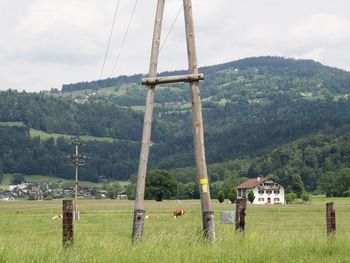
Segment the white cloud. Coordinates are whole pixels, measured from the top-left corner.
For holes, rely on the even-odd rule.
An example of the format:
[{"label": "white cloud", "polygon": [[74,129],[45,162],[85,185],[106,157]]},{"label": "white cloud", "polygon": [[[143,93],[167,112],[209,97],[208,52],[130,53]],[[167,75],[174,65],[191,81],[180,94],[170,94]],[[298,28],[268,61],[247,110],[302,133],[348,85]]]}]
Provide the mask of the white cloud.
[{"label": "white cloud", "polygon": [[349,21],[346,19],[333,14],[315,14],[317,15],[312,15],[303,21],[297,24],[290,27],[289,33],[289,37],[293,42],[294,46],[305,47],[313,47],[317,45],[320,46],[334,47],[343,43],[350,40],[350,30],[349,32],[350,25]]},{"label": "white cloud", "polygon": [[[247,1],[229,0],[193,0],[198,60],[201,66],[221,63],[250,56],[269,55],[280,55],[291,57],[315,59],[330,65],[350,69],[350,25],[349,2],[345,0],[310,0],[306,1],[298,0],[251,0]],[[4,36],[0,44],[0,89],[15,88],[21,90],[39,90],[59,87],[65,83],[97,79],[101,68],[116,1],[112,0],[99,1],[95,0],[0,0],[0,30]],[[140,0],[124,49],[115,74],[132,74],[148,71],[149,60],[156,1]],[[182,69],[187,67],[186,48],[183,18],[181,14],[162,51],[159,62],[159,71],[165,70]],[[107,61],[104,77],[109,77],[125,31],[134,2],[129,0],[120,0],[120,10]],[[167,0],[163,31],[164,37],[181,5],[182,0]]]}]

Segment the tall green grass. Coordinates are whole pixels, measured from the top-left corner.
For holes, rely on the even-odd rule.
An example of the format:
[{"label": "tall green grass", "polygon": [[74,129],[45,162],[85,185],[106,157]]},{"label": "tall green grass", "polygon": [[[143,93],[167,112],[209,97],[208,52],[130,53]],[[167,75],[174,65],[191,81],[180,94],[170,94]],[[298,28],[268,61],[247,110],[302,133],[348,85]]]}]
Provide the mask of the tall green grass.
[{"label": "tall green grass", "polygon": [[[109,200],[95,201],[80,201],[81,220],[75,223],[75,235],[74,246],[68,249],[62,249],[62,222],[50,220],[53,215],[61,212],[62,201],[28,202],[0,202],[0,262],[190,262],[349,262],[350,234],[350,206],[336,203],[337,231],[335,238],[327,238],[325,222],[325,204],[284,206],[248,206],[246,230],[244,234],[235,232],[232,225],[220,225],[220,211],[232,210],[232,205],[214,203],[217,241],[213,246],[201,238],[201,217],[199,201],[184,201],[180,204],[173,201],[156,202],[148,200],[145,205],[147,213],[159,214],[161,218],[145,220],[144,239],[138,244],[131,244],[131,234],[134,202],[130,201],[113,201]],[[186,212],[184,217],[173,219],[171,214],[174,208],[183,208]]]}]

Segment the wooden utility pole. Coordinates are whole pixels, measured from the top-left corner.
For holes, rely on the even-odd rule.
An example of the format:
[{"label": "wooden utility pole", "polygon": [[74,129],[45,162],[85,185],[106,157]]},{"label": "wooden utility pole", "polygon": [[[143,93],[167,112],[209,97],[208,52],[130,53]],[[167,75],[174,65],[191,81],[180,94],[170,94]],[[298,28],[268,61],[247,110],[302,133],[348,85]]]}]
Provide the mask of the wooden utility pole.
[{"label": "wooden utility pole", "polygon": [[80,215],[78,209],[77,203],[78,195],[78,180],[79,166],[84,165],[85,165],[85,161],[86,157],[85,155],[79,154],[79,145],[81,145],[81,143],[78,138],[76,138],[72,140],[72,144],[75,145],[75,154],[73,154],[69,157],[71,158],[73,163],[75,166],[75,195],[74,214],[74,218],[75,220],[79,220],[80,219]]},{"label": "wooden utility pole", "polygon": [[157,67],[160,43],[161,30],[164,10],[165,0],[158,0],[153,39],[149,76],[150,77],[142,80],[142,85],[148,85],[148,89],[144,122],[140,160],[139,164],[137,188],[134,214],[133,231],[132,237],[134,242],[140,240],[142,237],[144,222],[144,198],[145,182],[151,136],[151,130],[154,101],[155,85],[166,83],[183,82],[189,82],[192,96],[192,115],[195,156],[197,168],[198,180],[200,191],[204,237],[213,242],[215,241],[214,218],[214,214],[212,209],[210,195],[205,156],[204,137],[202,117],[201,101],[199,87],[199,80],[205,79],[203,75],[198,73],[198,69],[196,52],[191,0],[183,0],[186,34],[189,71],[189,75],[181,76],[157,77]]},{"label": "wooden utility pole", "polygon": [[62,243],[63,241],[63,246],[66,247],[72,245],[74,240],[73,218],[73,201],[71,200],[63,200],[63,221],[62,219],[63,225],[63,233],[62,231],[63,236]]},{"label": "wooden utility pole", "polygon": [[336,228],[336,221],[335,210],[333,206],[333,202],[329,202],[331,203],[326,203],[326,217],[327,235],[329,236],[335,234]]},{"label": "wooden utility pole", "polygon": [[[142,140],[140,157],[139,162],[137,187],[135,199],[135,205],[132,238],[134,242],[139,241],[142,237],[143,233],[145,212],[144,207],[144,198],[145,184],[151,137],[151,132],[153,116],[154,103],[155,89],[155,85],[149,85],[147,95],[145,111]],[[156,77],[160,45],[162,23],[164,11],[165,0],[158,0],[154,29],[150,63],[149,76],[151,78]]]},{"label": "wooden utility pole", "polygon": [[[213,242],[215,241],[214,220],[214,215],[211,203],[205,155],[204,138],[202,115],[201,100],[199,86],[199,80],[194,80],[190,84],[192,99],[192,125],[194,140],[195,155],[197,170],[197,177],[199,182],[200,190],[203,228],[205,237]],[[187,47],[189,70],[189,74],[198,74],[198,68],[195,41],[194,27],[193,23],[192,6],[191,0],[183,0],[186,32]]]}]

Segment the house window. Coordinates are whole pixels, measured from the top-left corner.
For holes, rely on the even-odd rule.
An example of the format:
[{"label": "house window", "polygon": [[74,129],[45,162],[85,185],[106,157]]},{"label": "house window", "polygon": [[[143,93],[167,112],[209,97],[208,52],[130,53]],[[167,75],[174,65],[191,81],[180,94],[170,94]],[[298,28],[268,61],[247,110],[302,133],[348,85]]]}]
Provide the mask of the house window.
[{"label": "house window", "polygon": [[278,198],[274,198],[274,202],[279,202],[281,200]]},{"label": "house window", "polygon": [[260,194],[264,194],[264,190],[259,190],[258,193]]},{"label": "house window", "polygon": [[271,194],[273,192],[270,190],[266,190],[267,195],[268,194]]},{"label": "house window", "polygon": [[274,190],[274,194],[279,194],[281,192],[278,190]]},{"label": "house window", "polygon": [[260,202],[263,202],[264,200],[264,198],[258,198],[259,203]]}]

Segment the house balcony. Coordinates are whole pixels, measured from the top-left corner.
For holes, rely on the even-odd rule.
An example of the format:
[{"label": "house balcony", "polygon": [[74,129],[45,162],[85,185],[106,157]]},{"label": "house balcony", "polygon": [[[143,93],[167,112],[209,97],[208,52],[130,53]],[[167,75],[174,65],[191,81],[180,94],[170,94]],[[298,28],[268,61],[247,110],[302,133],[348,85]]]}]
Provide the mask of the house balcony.
[{"label": "house balcony", "polygon": [[269,190],[273,191],[280,190],[280,186],[258,186],[258,190]]}]

